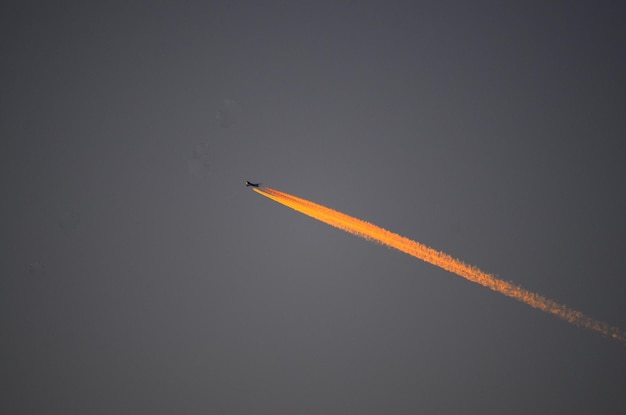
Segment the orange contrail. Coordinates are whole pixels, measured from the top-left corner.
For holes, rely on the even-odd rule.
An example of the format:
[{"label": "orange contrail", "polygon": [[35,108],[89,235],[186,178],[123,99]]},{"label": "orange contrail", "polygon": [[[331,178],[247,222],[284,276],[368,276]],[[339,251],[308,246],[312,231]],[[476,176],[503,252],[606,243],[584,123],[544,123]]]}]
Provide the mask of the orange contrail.
[{"label": "orange contrail", "polygon": [[468,280],[510,297],[576,325],[593,330],[622,342],[626,345],[626,332],[601,321],[596,320],[566,306],[509,282],[501,280],[495,277],[444,253],[369,223],[307,200],[266,187],[264,188],[252,188],[255,192],[302,213],[350,233],[391,247],[458,275]]}]

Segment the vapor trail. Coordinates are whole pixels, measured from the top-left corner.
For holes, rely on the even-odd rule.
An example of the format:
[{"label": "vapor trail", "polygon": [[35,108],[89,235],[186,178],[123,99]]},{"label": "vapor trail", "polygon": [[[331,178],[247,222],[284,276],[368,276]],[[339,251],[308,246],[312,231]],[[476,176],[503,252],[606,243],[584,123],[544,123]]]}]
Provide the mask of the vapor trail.
[{"label": "vapor trail", "polygon": [[458,275],[468,280],[510,297],[576,325],[593,330],[622,342],[626,345],[626,332],[601,321],[596,320],[566,306],[509,282],[501,280],[495,277],[444,253],[369,223],[307,200],[266,187],[264,188],[253,188],[254,191],[277,202],[330,225],[360,237],[386,245]]}]

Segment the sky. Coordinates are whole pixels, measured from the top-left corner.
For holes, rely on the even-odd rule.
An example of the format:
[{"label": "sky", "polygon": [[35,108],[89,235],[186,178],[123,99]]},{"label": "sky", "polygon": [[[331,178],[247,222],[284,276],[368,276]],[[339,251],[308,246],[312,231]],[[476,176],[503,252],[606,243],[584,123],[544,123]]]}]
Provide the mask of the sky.
[{"label": "sky", "polygon": [[36,2],[0,5],[0,117],[0,187],[3,202],[0,247],[1,413],[98,413],[377,414],[381,413],[572,414],[609,413],[626,406],[626,346],[616,341],[568,323],[392,249],[357,238],[262,197],[243,185],[246,179],[328,206],[415,240],[612,325],[626,329],[626,235],[625,208],[626,64],[623,7],[614,2],[494,2],[490,1],[384,2]]}]

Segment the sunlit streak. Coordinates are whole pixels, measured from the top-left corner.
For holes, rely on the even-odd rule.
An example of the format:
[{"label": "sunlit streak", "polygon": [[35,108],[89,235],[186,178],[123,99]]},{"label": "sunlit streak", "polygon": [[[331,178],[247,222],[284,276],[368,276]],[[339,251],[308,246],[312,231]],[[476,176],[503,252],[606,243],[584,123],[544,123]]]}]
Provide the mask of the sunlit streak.
[{"label": "sunlit streak", "polygon": [[307,200],[269,188],[253,188],[254,191],[277,202],[330,225],[360,237],[386,245],[458,275],[468,280],[510,297],[576,325],[593,330],[622,342],[626,345],[626,332],[601,321],[589,317],[578,311],[514,284],[495,277],[444,253],[369,223]]}]

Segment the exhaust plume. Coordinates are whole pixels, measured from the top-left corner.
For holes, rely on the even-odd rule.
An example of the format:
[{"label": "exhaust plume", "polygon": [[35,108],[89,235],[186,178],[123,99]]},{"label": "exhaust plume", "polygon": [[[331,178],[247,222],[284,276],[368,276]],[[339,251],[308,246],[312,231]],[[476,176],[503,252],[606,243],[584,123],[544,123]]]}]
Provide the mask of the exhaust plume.
[{"label": "exhaust plume", "polygon": [[252,188],[255,192],[304,214],[352,234],[393,248],[460,276],[468,280],[515,299],[542,311],[556,316],[568,322],[600,333],[626,344],[626,332],[601,321],[594,319],[555,301],[514,284],[500,279],[477,268],[427,246],[369,223],[307,200],[270,188]]}]

